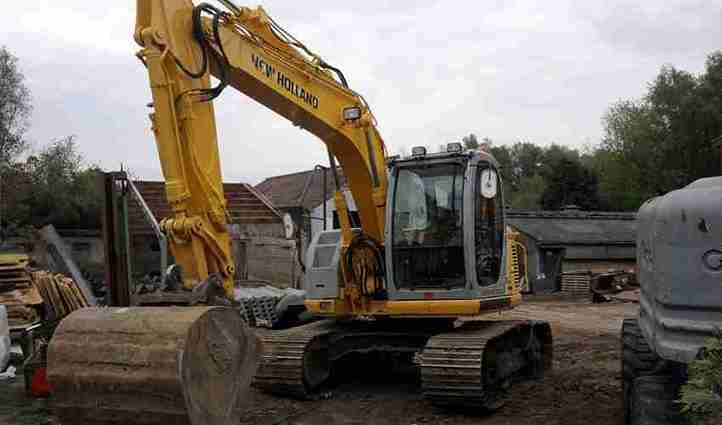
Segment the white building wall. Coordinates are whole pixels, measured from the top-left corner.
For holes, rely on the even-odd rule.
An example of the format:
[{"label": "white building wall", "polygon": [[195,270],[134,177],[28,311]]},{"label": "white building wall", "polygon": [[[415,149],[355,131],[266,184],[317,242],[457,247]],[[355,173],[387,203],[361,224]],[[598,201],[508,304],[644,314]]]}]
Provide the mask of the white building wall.
[{"label": "white building wall", "polygon": [[[311,241],[315,237],[318,232],[325,230],[329,230],[333,229],[333,213],[337,209],[332,195],[327,201],[325,214],[326,218],[326,229],[324,229],[323,222],[324,213],[323,208],[323,202],[311,210]],[[352,195],[347,189],[344,193],[349,211],[358,211]]]}]

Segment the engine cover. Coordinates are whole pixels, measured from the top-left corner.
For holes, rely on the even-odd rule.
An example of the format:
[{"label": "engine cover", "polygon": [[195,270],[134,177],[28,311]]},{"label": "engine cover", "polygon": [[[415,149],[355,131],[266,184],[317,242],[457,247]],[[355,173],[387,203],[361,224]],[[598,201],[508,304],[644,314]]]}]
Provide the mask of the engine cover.
[{"label": "engine cover", "polygon": [[306,271],[304,281],[304,288],[307,292],[307,299],[333,299],[337,297],[338,293],[338,270],[341,252],[341,230],[320,231],[316,236],[308,248],[306,255]]},{"label": "engine cover", "polygon": [[664,359],[687,363],[694,359],[707,338],[722,330],[722,176],[697,180],[684,188],[647,201],[638,211],[637,258],[639,278],[641,285],[640,316],[639,321],[643,333],[652,348]]}]

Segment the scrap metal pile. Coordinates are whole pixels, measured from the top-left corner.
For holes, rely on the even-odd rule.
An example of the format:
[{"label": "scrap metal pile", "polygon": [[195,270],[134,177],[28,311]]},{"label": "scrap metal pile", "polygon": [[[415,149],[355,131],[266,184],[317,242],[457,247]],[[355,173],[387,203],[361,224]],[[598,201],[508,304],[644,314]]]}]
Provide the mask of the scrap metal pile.
[{"label": "scrap metal pile", "polygon": [[615,299],[622,301],[639,301],[639,284],[634,272],[619,270],[604,273],[595,274],[590,281],[590,289],[592,293],[592,300],[595,302],[606,302]]},{"label": "scrap metal pile", "polygon": [[235,300],[238,302],[241,316],[246,323],[253,327],[265,327],[274,328],[280,326],[286,320],[297,320],[299,315],[305,311],[304,301],[305,297],[305,291],[289,288],[281,289],[268,285],[250,285],[246,283],[235,289]]}]

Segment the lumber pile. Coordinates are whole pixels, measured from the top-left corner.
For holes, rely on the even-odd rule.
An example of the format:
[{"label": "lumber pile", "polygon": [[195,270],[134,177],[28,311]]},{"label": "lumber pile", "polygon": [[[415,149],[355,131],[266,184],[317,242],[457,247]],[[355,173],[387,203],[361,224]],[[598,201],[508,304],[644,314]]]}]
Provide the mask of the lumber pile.
[{"label": "lumber pile", "polygon": [[6,306],[9,328],[14,329],[26,327],[40,319],[39,308],[43,300],[33,284],[29,264],[29,258],[22,254],[0,254],[0,305]]},{"label": "lumber pile", "polygon": [[6,306],[8,317],[8,323],[11,329],[15,329],[25,327],[37,322],[40,318],[38,308],[42,305],[43,301],[35,287],[19,288],[0,293],[0,305]]},{"label": "lumber pile", "polygon": [[28,266],[29,260],[28,256],[21,254],[0,254],[0,293],[18,288],[27,288],[31,286],[31,278]]},{"label": "lumber pile", "polygon": [[62,275],[41,271],[32,271],[29,266],[29,257],[23,254],[1,254],[0,259],[0,304],[6,307],[9,325],[12,331],[23,329],[42,319],[54,320],[61,319],[78,309],[88,306],[87,300],[74,281]]},{"label": "lumber pile", "polygon": [[43,300],[45,305],[46,318],[50,320],[61,319],[68,315],[74,311],[89,306],[88,302],[78,286],[72,279],[59,274],[54,274],[43,271],[37,271],[32,274],[33,283]]},{"label": "lumber pile", "polygon": [[592,271],[578,271],[576,272],[566,272],[561,274],[561,292],[562,294],[576,297],[589,296],[591,292],[590,285],[592,277]]}]

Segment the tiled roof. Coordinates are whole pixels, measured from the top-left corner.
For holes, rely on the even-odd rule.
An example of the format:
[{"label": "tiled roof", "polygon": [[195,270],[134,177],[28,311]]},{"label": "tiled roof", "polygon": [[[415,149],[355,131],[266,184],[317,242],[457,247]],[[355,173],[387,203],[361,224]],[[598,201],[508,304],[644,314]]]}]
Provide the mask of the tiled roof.
[{"label": "tiled roof", "polygon": [[536,240],[538,243],[550,245],[556,244],[563,245],[567,244],[594,245],[607,245],[634,244],[636,239],[636,222],[634,213],[581,211],[532,211],[506,210],[507,223]]},{"label": "tiled roof", "polygon": [[[232,223],[239,224],[248,224],[281,223],[282,219],[280,215],[265,198],[249,185],[241,183],[224,183],[224,192],[227,202],[227,206]],[[155,181],[136,181],[135,184],[156,219],[160,221],[171,213],[165,194],[164,183]],[[130,201],[128,205],[129,225],[131,234],[153,234],[152,228],[143,215],[141,208],[137,202]]]},{"label": "tiled roof", "polygon": [[[310,170],[291,174],[269,177],[254,187],[268,198],[276,208],[290,208],[301,207],[309,210],[314,208],[323,202],[323,172],[320,170]],[[336,189],[332,172],[328,169],[327,174],[328,195],[330,196]],[[345,186],[345,179],[339,168],[339,177],[341,181],[341,186]]]}]

